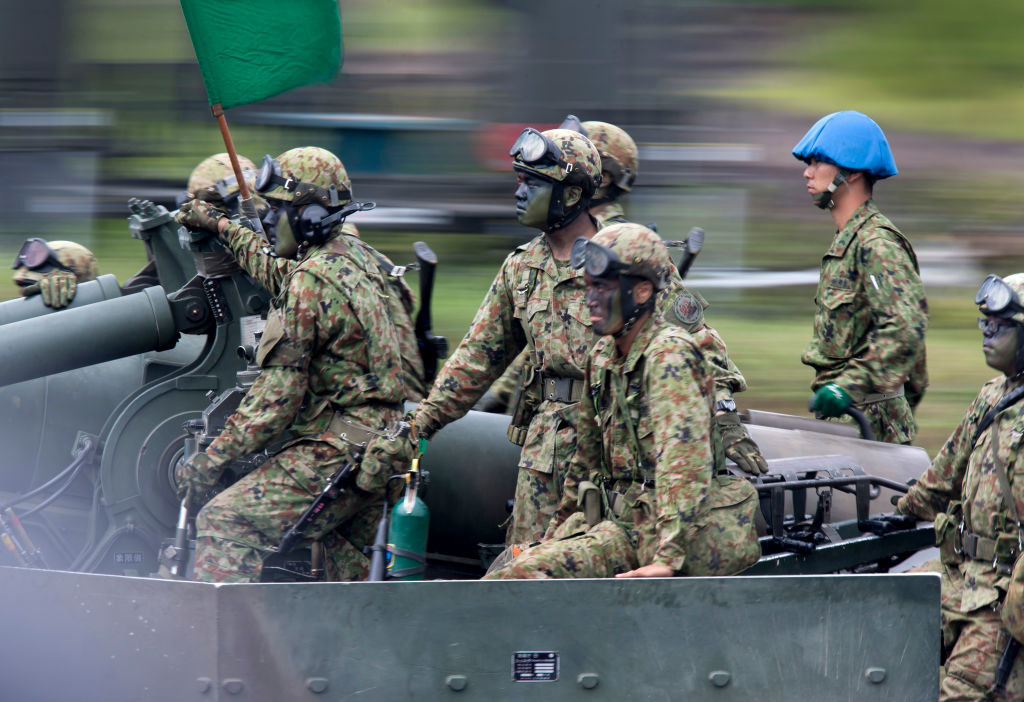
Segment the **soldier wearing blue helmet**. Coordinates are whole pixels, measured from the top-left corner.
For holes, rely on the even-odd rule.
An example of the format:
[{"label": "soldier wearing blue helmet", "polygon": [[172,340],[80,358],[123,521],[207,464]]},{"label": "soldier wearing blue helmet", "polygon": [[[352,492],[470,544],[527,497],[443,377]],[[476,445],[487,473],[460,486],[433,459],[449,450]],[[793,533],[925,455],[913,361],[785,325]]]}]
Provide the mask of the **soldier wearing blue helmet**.
[{"label": "soldier wearing blue helmet", "polygon": [[915,254],[909,241],[877,207],[872,199],[874,182],[898,174],[889,144],[879,126],[867,116],[857,111],[840,111],[821,117],[793,149],[793,156],[807,164],[802,174],[814,204],[829,211],[836,228],[831,246],[823,257],[817,295],[814,335],[801,360],[815,369],[813,410],[821,418],[841,417],[851,405],[867,414],[876,439],[896,443],[909,443],[917,433],[913,412],[927,385],[924,338],[927,325],[927,305]]}]

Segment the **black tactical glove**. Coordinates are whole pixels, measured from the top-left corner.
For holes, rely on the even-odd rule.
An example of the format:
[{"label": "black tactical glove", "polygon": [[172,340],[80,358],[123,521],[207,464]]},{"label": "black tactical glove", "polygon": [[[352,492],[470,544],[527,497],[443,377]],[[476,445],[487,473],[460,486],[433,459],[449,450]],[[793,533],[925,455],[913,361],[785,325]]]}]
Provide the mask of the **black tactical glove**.
[{"label": "black tactical glove", "polygon": [[25,298],[37,294],[41,296],[43,304],[54,309],[61,309],[68,306],[74,298],[77,288],[77,277],[74,272],[62,270],[54,270],[47,274],[36,283],[26,287],[20,292]]},{"label": "black tactical glove", "polygon": [[913,529],[917,521],[916,517],[910,515],[898,514],[892,514],[890,515],[878,515],[870,519],[858,521],[858,527],[862,532],[867,531],[879,536],[898,531]]},{"label": "black tactical glove", "polygon": [[769,468],[757,445],[751,438],[742,425],[739,415],[735,412],[725,412],[714,416],[713,420],[719,431],[726,457],[734,461],[739,468],[745,472],[754,475],[767,473]]},{"label": "black tactical glove", "polygon": [[193,200],[183,204],[175,215],[175,221],[179,224],[183,225],[194,231],[207,231],[214,234],[219,234],[219,221],[224,215],[216,208],[210,204],[199,200]]}]

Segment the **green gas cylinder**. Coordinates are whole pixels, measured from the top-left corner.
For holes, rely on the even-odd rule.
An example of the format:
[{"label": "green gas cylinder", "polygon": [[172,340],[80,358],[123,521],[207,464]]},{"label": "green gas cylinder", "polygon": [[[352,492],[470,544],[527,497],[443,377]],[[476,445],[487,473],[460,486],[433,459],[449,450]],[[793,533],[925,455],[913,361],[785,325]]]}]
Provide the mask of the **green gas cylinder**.
[{"label": "green gas cylinder", "polygon": [[416,480],[407,482],[405,494],[392,509],[388,534],[388,550],[391,556],[387,566],[388,580],[423,580],[426,561],[425,556],[429,524],[429,508],[417,494]]}]

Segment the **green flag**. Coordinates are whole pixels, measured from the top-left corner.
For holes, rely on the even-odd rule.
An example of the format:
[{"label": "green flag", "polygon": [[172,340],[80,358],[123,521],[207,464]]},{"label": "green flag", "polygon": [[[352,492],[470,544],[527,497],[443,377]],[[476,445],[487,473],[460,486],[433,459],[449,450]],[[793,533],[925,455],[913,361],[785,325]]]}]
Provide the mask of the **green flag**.
[{"label": "green flag", "polygon": [[180,0],[183,12],[211,105],[220,104],[225,109],[262,100],[296,87],[335,79],[341,63],[341,24],[336,0]]}]

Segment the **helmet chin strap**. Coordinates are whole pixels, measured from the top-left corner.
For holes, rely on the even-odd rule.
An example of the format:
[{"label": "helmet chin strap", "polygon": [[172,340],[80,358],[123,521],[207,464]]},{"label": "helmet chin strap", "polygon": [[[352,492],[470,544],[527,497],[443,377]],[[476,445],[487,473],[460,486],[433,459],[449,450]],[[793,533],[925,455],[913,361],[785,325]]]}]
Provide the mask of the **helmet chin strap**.
[{"label": "helmet chin strap", "polygon": [[[564,183],[557,181],[553,181],[552,193],[548,211],[548,225],[542,230],[546,233],[566,227],[584,211],[584,201],[582,197],[570,211],[566,212],[564,205]],[[588,206],[592,203],[586,202]]]},{"label": "helmet chin strap", "polygon": [[844,169],[840,169],[835,176],[826,190],[812,195],[813,203],[821,209],[829,209],[835,206],[832,197],[840,186],[846,183],[847,179],[847,175]]},{"label": "helmet chin strap", "polygon": [[633,296],[633,291],[636,281],[629,280],[627,276],[620,276],[620,284],[623,316],[625,320],[622,329],[612,334],[613,338],[618,339],[628,334],[643,314],[653,309],[656,295],[652,295],[648,300],[641,304],[637,304]]}]

